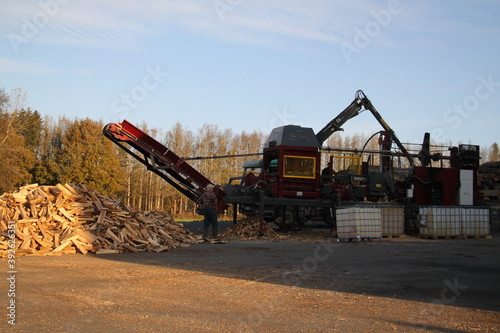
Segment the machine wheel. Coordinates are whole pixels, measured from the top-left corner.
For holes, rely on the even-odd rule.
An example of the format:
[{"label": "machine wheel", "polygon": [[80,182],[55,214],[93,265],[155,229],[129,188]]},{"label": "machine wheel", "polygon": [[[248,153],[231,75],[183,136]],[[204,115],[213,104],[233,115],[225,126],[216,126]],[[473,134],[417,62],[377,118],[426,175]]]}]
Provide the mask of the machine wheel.
[{"label": "machine wheel", "polygon": [[284,219],[284,223],[290,226],[291,225],[293,225],[296,221],[296,215],[294,207],[290,206],[286,206],[284,214],[285,214]]},{"label": "machine wheel", "polygon": [[[334,210],[330,211],[328,208],[324,210],[323,217],[324,222],[329,225],[334,226],[336,225],[335,212]],[[333,213],[333,217],[332,215]]]}]

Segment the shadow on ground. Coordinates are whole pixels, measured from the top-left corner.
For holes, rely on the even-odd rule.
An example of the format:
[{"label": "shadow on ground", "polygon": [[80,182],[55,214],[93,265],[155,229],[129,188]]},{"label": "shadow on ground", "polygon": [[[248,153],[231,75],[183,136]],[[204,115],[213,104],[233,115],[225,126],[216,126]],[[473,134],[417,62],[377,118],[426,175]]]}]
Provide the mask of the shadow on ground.
[{"label": "shadow on ground", "polygon": [[[165,253],[126,253],[114,255],[97,256],[101,259],[197,271],[212,275],[275,284],[361,294],[430,303],[434,303],[494,311],[500,311],[500,287],[498,283],[500,276],[500,237],[490,239],[440,240],[424,240],[412,238],[353,243],[339,243],[334,239],[323,239],[319,242],[284,240],[277,241],[261,240],[234,240],[229,244],[199,244],[186,248],[178,248]],[[185,226],[193,232],[201,232],[201,222],[190,222]],[[221,224],[221,231],[232,224],[228,222]]]}]

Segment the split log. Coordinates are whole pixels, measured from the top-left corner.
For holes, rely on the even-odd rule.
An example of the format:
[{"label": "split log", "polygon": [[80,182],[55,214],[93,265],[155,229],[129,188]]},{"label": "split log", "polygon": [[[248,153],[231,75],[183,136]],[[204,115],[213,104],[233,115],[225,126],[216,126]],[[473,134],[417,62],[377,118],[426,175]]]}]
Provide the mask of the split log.
[{"label": "split log", "polygon": [[259,237],[270,239],[277,239],[278,236],[274,230],[266,224],[264,226],[264,231],[263,235],[260,235],[260,221],[258,216],[253,216],[245,219],[235,224],[229,229],[222,233],[221,237],[225,238],[242,239],[255,239]]},{"label": "split log", "polygon": [[36,183],[21,187],[14,193],[4,193],[0,198],[0,256],[6,257],[8,245],[7,233],[9,221],[15,221],[16,255],[55,255],[79,253],[85,254],[90,252],[99,254],[149,251],[160,252],[198,242],[183,225],[174,221],[167,213],[162,211],[140,212],[125,206],[121,200],[106,196],[83,185],[59,184],[55,186],[40,186]]},{"label": "split log", "polygon": [[500,202],[500,162],[487,162],[481,165],[478,169],[478,174],[477,179],[478,187],[480,191],[486,200],[496,202]]}]

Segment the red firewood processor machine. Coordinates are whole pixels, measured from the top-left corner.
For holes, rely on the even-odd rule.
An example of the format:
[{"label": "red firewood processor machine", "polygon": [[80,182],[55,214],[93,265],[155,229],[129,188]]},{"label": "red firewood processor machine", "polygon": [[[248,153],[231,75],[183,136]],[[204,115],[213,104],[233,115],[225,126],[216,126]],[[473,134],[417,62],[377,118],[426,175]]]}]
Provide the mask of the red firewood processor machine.
[{"label": "red firewood processor machine", "polygon": [[[311,219],[321,220],[334,226],[336,208],[366,203],[389,204],[397,203],[405,206],[405,220],[407,225],[421,205],[472,205],[481,198],[477,188],[477,170],[479,166],[479,145],[461,145],[449,148],[446,156],[442,153],[431,153],[429,132],[425,134],[419,153],[410,153],[397,137],[395,133],[384,120],[363,91],[358,90],[352,103],[316,134],[311,128],[293,125],[282,126],[272,130],[261,153],[239,155],[206,157],[210,159],[237,156],[262,155],[262,159],[253,159],[243,164],[243,176],[229,178],[227,184],[214,188],[218,200],[217,213],[223,212],[230,204],[234,205],[234,220],[238,211],[247,216],[259,214],[262,225],[270,221],[279,221],[282,227],[298,226]],[[102,132],[112,141],[191,200],[195,202],[212,182],[186,162],[191,159],[203,159],[204,157],[188,158],[180,157],[168,148],[129,122],[125,120],[120,123],[112,123],[105,126]],[[342,125],[364,111],[370,111],[383,129],[375,134],[379,134],[379,150],[323,147],[323,143],[334,133],[343,130]],[[348,152],[361,155],[369,153],[368,161],[360,162],[360,168],[337,171],[332,169],[334,156],[330,152]],[[322,169],[321,156],[330,153],[328,166]],[[369,159],[376,155],[380,165],[371,165]],[[438,166],[432,166],[432,161],[437,162]]]}]

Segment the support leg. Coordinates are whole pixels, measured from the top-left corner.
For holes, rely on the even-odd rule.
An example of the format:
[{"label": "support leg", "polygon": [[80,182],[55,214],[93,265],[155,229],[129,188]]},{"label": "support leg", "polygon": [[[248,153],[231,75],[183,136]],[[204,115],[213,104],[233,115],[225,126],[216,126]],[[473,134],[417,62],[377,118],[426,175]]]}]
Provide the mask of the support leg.
[{"label": "support leg", "polygon": [[238,205],[239,204],[235,203],[233,205],[233,225],[237,223],[237,209]]},{"label": "support leg", "polygon": [[264,216],[264,207],[265,209],[264,200],[264,191],[262,190],[260,191],[259,214],[260,225],[259,232],[259,236],[262,237],[264,236],[264,229],[265,225]]}]

